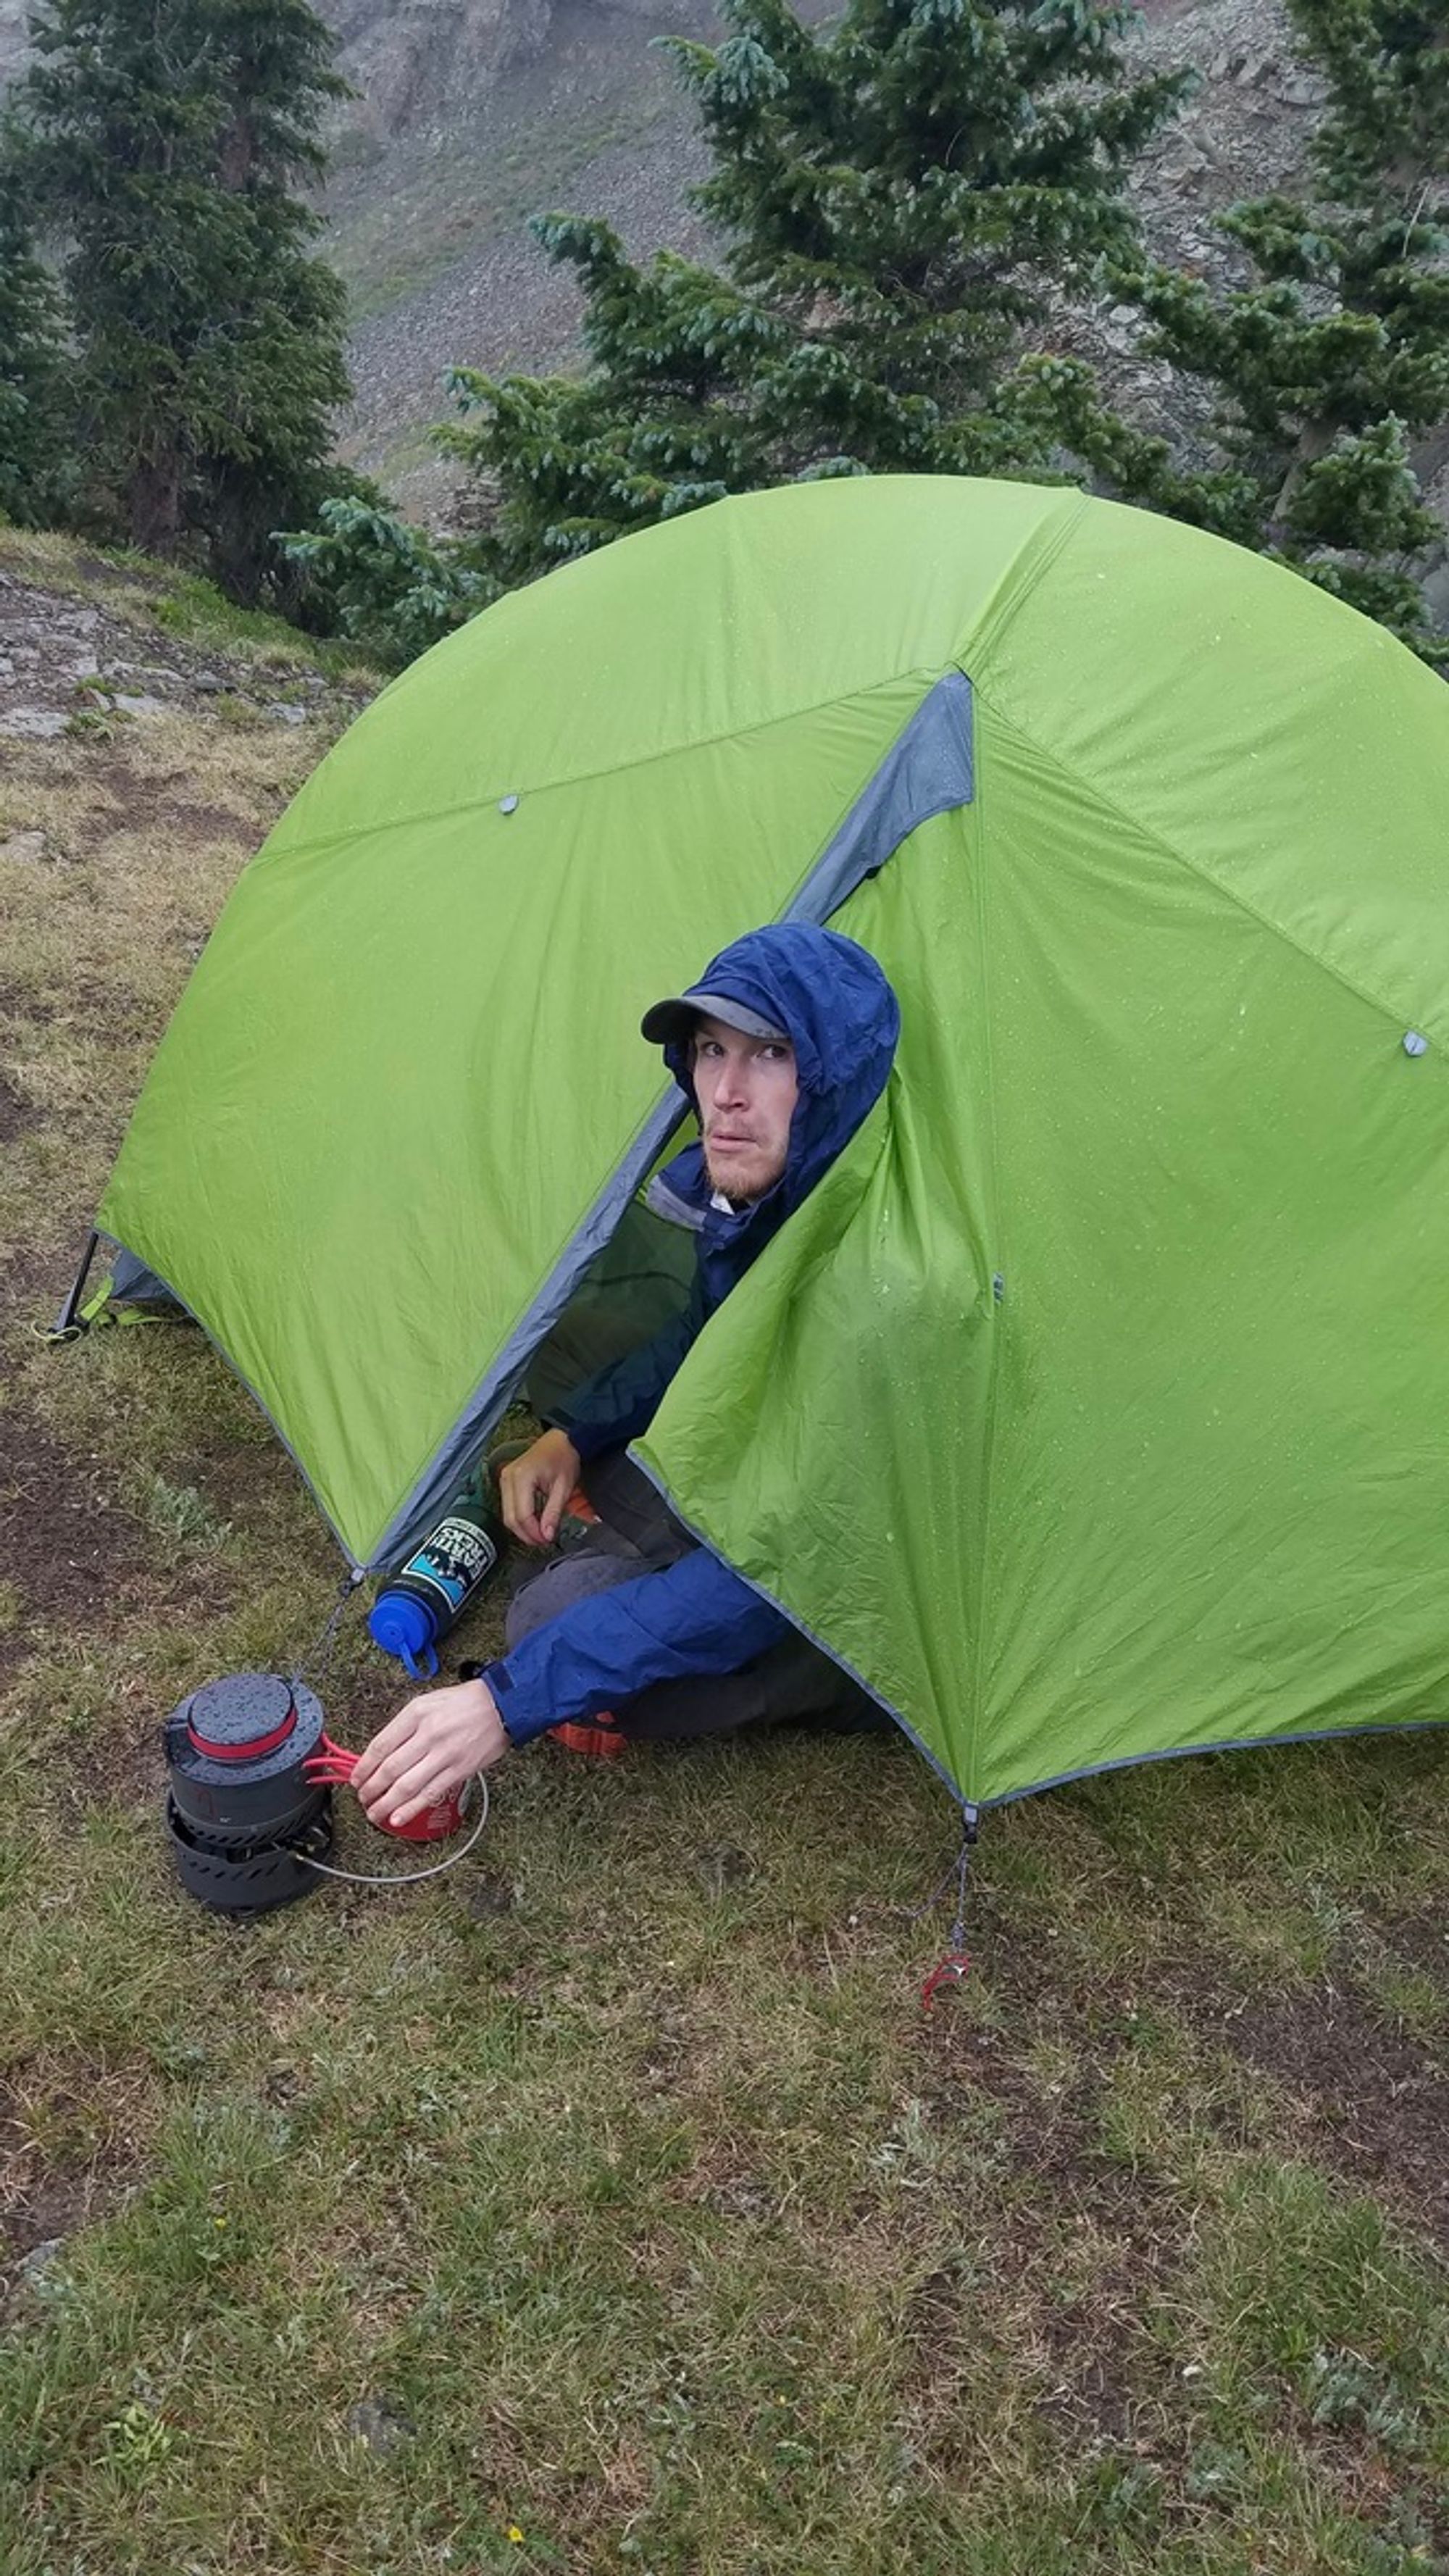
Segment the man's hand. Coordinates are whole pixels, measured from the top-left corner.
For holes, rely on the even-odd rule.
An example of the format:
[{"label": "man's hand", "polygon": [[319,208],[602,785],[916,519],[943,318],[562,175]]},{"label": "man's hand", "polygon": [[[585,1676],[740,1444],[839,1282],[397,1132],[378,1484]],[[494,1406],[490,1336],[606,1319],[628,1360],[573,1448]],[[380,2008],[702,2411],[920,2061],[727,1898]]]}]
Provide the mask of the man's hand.
[{"label": "man's hand", "polygon": [[481,1678],[418,1696],[380,1730],[362,1754],[350,1781],[372,1823],[400,1827],[458,1787],[473,1774],[493,1766],[511,1747],[492,1695]]},{"label": "man's hand", "polygon": [[502,1469],[499,1481],[501,1506],[506,1527],[515,1538],[531,1546],[552,1545],[563,1510],[580,1479],[581,1459],[565,1431],[550,1428],[524,1453]]}]

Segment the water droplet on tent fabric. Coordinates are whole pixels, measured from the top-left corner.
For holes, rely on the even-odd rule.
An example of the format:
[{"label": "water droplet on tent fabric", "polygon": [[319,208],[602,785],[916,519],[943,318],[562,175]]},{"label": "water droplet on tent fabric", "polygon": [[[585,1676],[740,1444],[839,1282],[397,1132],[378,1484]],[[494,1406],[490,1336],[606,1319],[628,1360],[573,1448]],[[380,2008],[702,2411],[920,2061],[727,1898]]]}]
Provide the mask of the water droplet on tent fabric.
[{"label": "water droplet on tent fabric", "polygon": [[1406,1055],[1415,1058],[1423,1056],[1428,1050],[1428,1039],[1421,1032],[1411,1029],[1404,1034],[1402,1041],[1403,1050]]},{"label": "water droplet on tent fabric", "polygon": [[517,808],[519,804],[519,796],[515,793],[510,793],[499,800],[498,811],[504,815],[511,815]]}]

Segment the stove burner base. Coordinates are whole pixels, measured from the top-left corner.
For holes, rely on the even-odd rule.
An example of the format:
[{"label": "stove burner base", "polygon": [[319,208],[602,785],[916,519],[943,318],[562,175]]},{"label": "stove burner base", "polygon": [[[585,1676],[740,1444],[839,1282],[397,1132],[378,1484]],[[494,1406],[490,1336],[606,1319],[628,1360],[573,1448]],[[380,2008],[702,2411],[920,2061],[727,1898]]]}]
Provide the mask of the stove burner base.
[{"label": "stove burner base", "polygon": [[245,1915],[275,1909],[316,1891],[323,1882],[308,1860],[327,1861],[334,1847],[331,1797],[324,1796],[319,1810],[303,1829],[286,1842],[264,1841],[219,1848],[202,1839],[179,1812],[174,1797],[168,1794],[165,1814],[168,1836],[182,1886],[208,1908],[228,1915]]}]

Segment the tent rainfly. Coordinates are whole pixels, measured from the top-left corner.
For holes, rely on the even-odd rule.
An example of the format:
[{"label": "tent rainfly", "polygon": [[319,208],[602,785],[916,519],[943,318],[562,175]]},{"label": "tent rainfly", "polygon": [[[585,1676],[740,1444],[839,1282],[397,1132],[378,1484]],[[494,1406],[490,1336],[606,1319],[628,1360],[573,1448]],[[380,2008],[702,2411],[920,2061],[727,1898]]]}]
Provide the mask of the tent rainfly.
[{"label": "tent rainfly", "polygon": [[698,1340],[637,1455],[700,1536],[867,1684],[972,1808],[1089,1771],[1188,1750],[1443,1720],[1449,1707],[1449,691],[1389,635],[1290,573],[1186,527],[1061,490],[926,477],[825,481],[725,501],[560,569],[450,636],[379,696],[309,780],[233,893],[153,1064],[96,1221],[125,1248],[118,1285],[152,1273],[204,1326],[268,1411],[357,1568],[392,1564],[454,1492],[571,1293],[661,1152],[682,1105],[637,1020],[735,935],[774,918],[828,919],[878,956],[900,996],[904,1029],[889,1089],[835,1166]]}]

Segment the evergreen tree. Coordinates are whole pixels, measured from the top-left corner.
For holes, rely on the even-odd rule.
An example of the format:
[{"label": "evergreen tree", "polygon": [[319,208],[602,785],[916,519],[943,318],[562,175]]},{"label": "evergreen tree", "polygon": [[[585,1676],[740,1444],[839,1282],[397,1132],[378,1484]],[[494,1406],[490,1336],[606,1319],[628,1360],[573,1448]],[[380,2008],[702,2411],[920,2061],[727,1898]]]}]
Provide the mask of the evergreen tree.
[{"label": "evergreen tree", "polygon": [[324,627],[360,642],[375,661],[400,668],[488,603],[495,589],[466,559],[466,550],[399,517],[379,490],[358,480],[352,493],[337,493],[322,503],[316,528],[283,534],[279,542],[301,578],[305,602]]},{"label": "evergreen tree", "polygon": [[334,39],[304,0],[44,0],[31,26],[36,59],[18,86],[31,184],[63,244],[91,510],[102,525],[163,557],[201,546],[218,578],[238,597],[254,598],[277,560],[269,535],[282,518],[313,515],[328,486],[329,413],[349,392],[342,352],[343,291],[333,272],[308,252],[320,220],[291,190],[321,170],[320,117],[346,87],[331,69]]},{"label": "evergreen tree", "polygon": [[622,533],[730,492],[802,477],[881,470],[976,472],[1040,467],[1051,445],[1036,410],[1016,411],[1010,369],[1027,330],[1042,327],[1052,288],[1084,281],[1104,253],[1127,254],[1135,238],[1123,191],[1131,161],[1172,111],[1184,83],[1176,74],[1132,79],[1120,43],[1135,13],[1102,0],[850,0],[836,27],[811,31],[783,0],[725,0],[732,32],[719,47],[673,42],[715,163],[696,199],[727,240],[722,270],[666,253],[638,268],[605,223],[550,215],[532,227],[549,256],[575,270],[585,292],[584,337],[592,368],[582,380],[453,376],[465,420],[438,434],[494,494],[473,560],[505,586]]},{"label": "evergreen tree", "polygon": [[35,253],[29,226],[24,183],[0,136],[0,516],[24,524],[44,524],[60,512],[73,470],[65,405],[66,394],[58,303],[50,276]]},{"label": "evergreen tree", "polygon": [[1282,560],[1374,616],[1434,659],[1447,648],[1428,632],[1428,614],[1414,559],[1444,535],[1423,503],[1415,463],[1423,453],[1449,454],[1449,32],[1442,0],[1288,0],[1303,59],[1328,79],[1329,106],[1310,153],[1310,192],[1282,193],[1236,207],[1218,220],[1257,271],[1253,284],[1230,291],[1159,265],[1120,268],[1117,291],[1137,301],[1153,327],[1142,345],[1206,391],[1218,453],[1206,467],[1184,457],[1181,442],[1138,436],[1106,413],[1082,369],[1046,360],[1034,371],[1041,414],[1115,492],[1216,530]]}]

